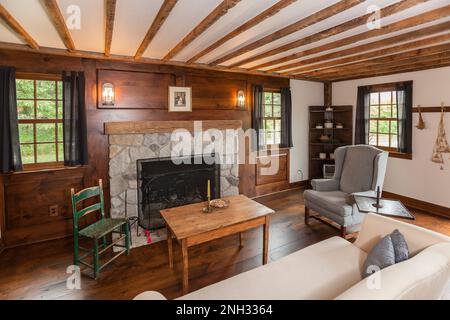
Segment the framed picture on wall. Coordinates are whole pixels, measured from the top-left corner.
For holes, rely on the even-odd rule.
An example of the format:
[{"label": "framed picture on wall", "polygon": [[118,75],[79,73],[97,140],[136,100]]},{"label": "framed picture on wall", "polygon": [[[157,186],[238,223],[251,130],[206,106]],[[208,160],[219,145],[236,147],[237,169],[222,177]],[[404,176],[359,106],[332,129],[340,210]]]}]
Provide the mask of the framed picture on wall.
[{"label": "framed picture on wall", "polygon": [[191,96],[192,91],[191,87],[181,87],[169,86],[169,112],[192,112],[192,94]]}]

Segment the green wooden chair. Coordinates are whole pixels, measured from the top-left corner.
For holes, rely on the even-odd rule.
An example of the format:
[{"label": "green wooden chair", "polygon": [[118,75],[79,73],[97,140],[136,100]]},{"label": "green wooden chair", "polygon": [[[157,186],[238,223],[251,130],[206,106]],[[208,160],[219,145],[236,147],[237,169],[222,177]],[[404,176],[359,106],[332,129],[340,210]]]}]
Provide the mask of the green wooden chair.
[{"label": "green wooden chair", "polygon": [[[71,194],[73,214],[74,253],[74,266],[81,264],[89,268],[93,269],[93,274],[95,280],[102,269],[125,252],[129,255],[130,247],[130,236],[129,227],[126,219],[115,219],[105,218],[104,207],[104,200],[102,184],[102,180],[99,180],[99,186],[88,188],[76,193],[72,187]],[[90,213],[101,211],[101,219],[79,230],[78,223],[80,219]],[[120,247],[125,249],[120,251],[104,264],[100,266],[99,259],[100,255],[107,252],[111,247]],[[99,197],[100,202],[88,206],[82,209],[77,209],[77,205],[81,202],[94,197]],[[93,240],[93,249],[87,249],[79,246],[79,237],[81,236]],[[107,236],[114,233],[118,233],[121,235],[109,244],[107,242]],[[93,264],[87,263],[84,259],[92,254],[93,259]],[[82,256],[78,255],[80,250],[85,252]],[[125,240],[125,245],[118,244]],[[100,249],[99,248],[99,240],[101,240]]]}]

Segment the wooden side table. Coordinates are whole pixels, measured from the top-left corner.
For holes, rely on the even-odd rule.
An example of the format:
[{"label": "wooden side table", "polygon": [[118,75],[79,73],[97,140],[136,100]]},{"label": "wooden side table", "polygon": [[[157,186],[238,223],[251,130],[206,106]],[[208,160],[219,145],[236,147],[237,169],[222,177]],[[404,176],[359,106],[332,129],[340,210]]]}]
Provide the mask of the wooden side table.
[{"label": "wooden side table", "polygon": [[242,195],[224,198],[230,201],[229,208],[216,209],[211,213],[203,213],[202,208],[206,206],[205,202],[199,203],[168,209],[162,210],[161,214],[166,223],[167,229],[167,235],[169,266],[173,269],[173,253],[172,242],[174,237],[181,244],[182,252],[183,274],[182,286],[183,288],[183,295],[189,293],[188,272],[189,274],[188,248],[197,245],[230,235],[240,233],[240,244],[243,245],[243,239],[242,232],[259,226],[263,226],[263,265],[268,262],[269,220],[269,215],[275,212],[273,210]]}]

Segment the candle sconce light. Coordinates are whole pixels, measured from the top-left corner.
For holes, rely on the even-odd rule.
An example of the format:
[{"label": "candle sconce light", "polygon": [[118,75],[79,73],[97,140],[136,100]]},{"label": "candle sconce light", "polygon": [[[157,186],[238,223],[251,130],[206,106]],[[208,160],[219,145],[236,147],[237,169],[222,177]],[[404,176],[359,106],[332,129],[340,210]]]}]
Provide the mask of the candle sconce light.
[{"label": "candle sconce light", "polygon": [[115,103],[115,98],[114,85],[110,83],[104,83],[102,89],[102,105],[113,106]]},{"label": "candle sconce light", "polygon": [[245,94],[244,90],[238,90],[237,95],[237,104],[238,108],[244,109],[245,107]]}]

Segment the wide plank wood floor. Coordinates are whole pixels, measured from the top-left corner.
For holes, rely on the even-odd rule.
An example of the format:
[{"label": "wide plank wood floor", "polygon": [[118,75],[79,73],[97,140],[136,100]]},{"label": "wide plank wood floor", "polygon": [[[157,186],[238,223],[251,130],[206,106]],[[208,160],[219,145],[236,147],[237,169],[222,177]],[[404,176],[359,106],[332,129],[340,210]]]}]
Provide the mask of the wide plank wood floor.
[{"label": "wide plank wood floor", "polygon": [[[175,267],[172,271],[168,266],[166,241],[132,250],[130,256],[122,256],[101,272],[100,278],[96,281],[82,276],[81,290],[70,290],[66,288],[66,269],[72,262],[72,239],[63,239],[6,250],[0,256],[0,299],[131,299],[142,291],[157,290],[169,298],[175,298],[181,295],[181,248],[174,244]],[[262,259],[262,229],[258,228],[245,233],[244,247],[239,249],[239,236],[235,235],[191,248],[189,252],[190,264],[190,290],[195,290],[259,266]],[[302,193],[299,189],[285,192],[256,199],[260,202],[276,211],[271,220],[269,247],[269,260],[273,261],[321,240],[338,235],[338,231],[313,220],[310,227],[304,226],[304,210]],[[416,219],[413,223],[445,234],[450,235],[450,220],[416,212]]]}]

